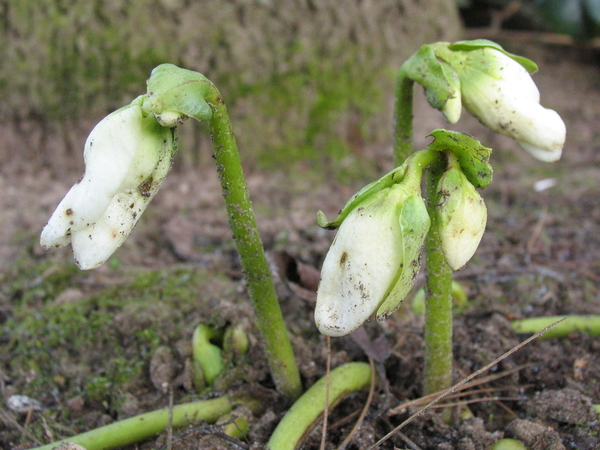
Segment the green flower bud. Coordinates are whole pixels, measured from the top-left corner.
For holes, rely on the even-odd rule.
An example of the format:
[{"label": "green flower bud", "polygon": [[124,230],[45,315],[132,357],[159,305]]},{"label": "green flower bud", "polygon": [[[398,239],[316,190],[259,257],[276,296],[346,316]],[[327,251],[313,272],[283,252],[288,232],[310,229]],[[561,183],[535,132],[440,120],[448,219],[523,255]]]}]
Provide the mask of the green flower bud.
[{"label": "green flower bud", "polygon": [[487,219],[487,210],[482,198],[464,174],[454,156],[449,154],[450,164],[447,170],[442,176],[438,185],[438,197],[437,206],[435,210],[443,253],[447,263],[454,271],[462,268],[470,259],[476,251],[484,232]]},{"label": "green flower bud", "polygon": [[219,347],[211,342],[212,339],[222,339],[223,335],[221,331],[211,328],[203,324],[199,324],[194,331],[192,339],[192,347],[193,359],[195,363],[195,367],[199,365],[205,380],[208,385],[212,385],[215,379],[223,372],[224,368],[223,356]]},{"label": "green flower bud", "polygon": [[315,312],[315,321],[321,333],[331,336],[343,336],[357,329],[365,320],[375,317],[382,319],[399,307],[400,303],[413,285],[414,278],[420,267],[420,251],[431,222],[419,190],[419,184],[402,182],[376,191],[360,200],[346,215],[323,264]]},{"label": "green flower bud", "polygon": [[211,85],[210,81],[200,73],[180,68],[172,64],[161,64],[153,70],[147,82],[148,93],[143,103],[143,111],[154,114],[160,125],[167,127],[174,127],[180,124],[190,116],[200,121],[209,120],[212,116],[212,110],[206,101],[205,96]]}]

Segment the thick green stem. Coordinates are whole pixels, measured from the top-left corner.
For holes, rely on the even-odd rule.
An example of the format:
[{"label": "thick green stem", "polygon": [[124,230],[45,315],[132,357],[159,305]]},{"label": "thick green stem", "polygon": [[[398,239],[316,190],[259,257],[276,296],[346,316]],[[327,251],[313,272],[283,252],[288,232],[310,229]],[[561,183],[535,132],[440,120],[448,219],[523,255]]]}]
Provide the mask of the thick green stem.
[{"label": "thick green stem", "polygon": [[[83,447],[87,450],[107,450],[126,446],[152,437],[163,431],[169,423],[169,407],[136,416],[126,419],[59,441],[33,449],[34,450],[51,450],[66,442],[74,443]],[[204,400],[183,404],[173,407],[172,412],[172,427],[177,428],[193,423],[203,421],[214,423],[222,416],[232,411],[232,402],[226,395],[212,400]]]},{"label": "thick green stem", "polygon": [[424,395],[428,395],[451,387],[452,377],[452,363],[453,359],[452,350],[452,271],[446,262],[442,251],[438,225],[435,210],[437,185],[442,172],[439,168],[435,167],[430,169],[426,182],[427,207],[431,220],[431,226],[426,241],[426,273],[427,277],[426,294],[425,331],[424,380]]},{"label": "thick green stem", "polygon": [[267,446],[267,450],[294,450],[300,445],[317,423],[324,413],[327,398],[329,408],[333,407],[346,396],[359,390],[367,389],[371,382],[371,368],[369,364],[358,362],[351,362],[338,367],[330,373],[329,387],[325,377],[320,379],[297,400],[287,412],[271,436]]},{"label": "thick green stem", "polygon": [[249,294],[252,301],[259,330],[264,342],[272,376],[279,391],[283,393],[291,399],[295,399],[301,394],[302,388],[298,369],[276,293],[251,204],[235,139],[227,111],[222,98],[216,87],[212,84],[205,98],[212,110],[213,114],[209,122],[214,149],[214,154],[231,227],[248,286]]},{"label": "thick green stem", "polygon": [[396,85],[395,114],[395,128],[394,151],[394,165],[397,166],[401,165],[407,157],[411,155],[413,151],[413,128],[412,124],[413,116],[413,81],[405,75],[404,70],[401,68],[398,73]]},{"label": "thick green stem", "polygon": [[[425,328],[425,346],[424,395],[434,393],[451,386],[452,362],[452,318],[451,271],[443,256],[434,210],[437,183],[441,174],[441,170],[434,167],[428,175],[426,189],[427,193],[428,211],[432,222],[426,241],[426,272],[427,276]],[[400,165],[413,151],[413,82],[401,68],[398,74],[396,88],[394,155],[395,166]]]}]

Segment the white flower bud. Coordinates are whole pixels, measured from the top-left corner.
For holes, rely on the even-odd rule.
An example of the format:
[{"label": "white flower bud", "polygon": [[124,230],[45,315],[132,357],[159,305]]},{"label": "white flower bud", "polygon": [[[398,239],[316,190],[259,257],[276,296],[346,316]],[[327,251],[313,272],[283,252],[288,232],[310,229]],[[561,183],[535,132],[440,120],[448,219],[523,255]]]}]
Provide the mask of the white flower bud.
[{"label": "white flower bud", "polygon": [[83,178],[73,186],[59,205],[42,232],[40,242],[44,248],[65,246],[72,243],[75,260],[81,269],[91,269],[99,266],[120,247],[159,188],[171,166],[171,159],[175,148],[173,130],[161,127],[153,116],[144,117],[139,104],[132,104],[114,112],[101,121],[91,132],[85,144],[84,157],[86,168]]},{"label": "white flower bud", "polygon": [[547,162],[552,162],[560,159],[566,136],[566,127],[559,114],[540,105],[540,94],[528,71],[519,63],[502,52],[492,48],[484,47],[475,50],[454,52],[457,58],[450,62],[459,74],[462,96],[462,103],[467,111],[474,115],[485,125],[495,131],[513,138],[537,159]]},{"label": "white flower bud", "polygon": [[443,174],[438,185],[438,202],[435,209],[444,258],[452,270],[460,270],[471,258],[475,252],[484,233],[487,220],[487,209],[482,198],[460,169],[457,162]]},{"label": "white flower bud", "polygon": [[[429,218],[419,193],[403,184],[395,184],[366,197],[344,219],[323,264],[315,312],[315,321],[320,332],[330,336],[343,336],[355,330],[366,320],[380,314],[378,310],[394,292],[393,299],[381,312],[381,317],[386,316],[399,306],[401,301],[411,288],[414,281],[414,273],[419,267],[419,259],[406,261],[405,248],[409,247],[412,251],[416,245],[418,255],[429,227]],[[419,238],[414,238],[415,232]]]}]

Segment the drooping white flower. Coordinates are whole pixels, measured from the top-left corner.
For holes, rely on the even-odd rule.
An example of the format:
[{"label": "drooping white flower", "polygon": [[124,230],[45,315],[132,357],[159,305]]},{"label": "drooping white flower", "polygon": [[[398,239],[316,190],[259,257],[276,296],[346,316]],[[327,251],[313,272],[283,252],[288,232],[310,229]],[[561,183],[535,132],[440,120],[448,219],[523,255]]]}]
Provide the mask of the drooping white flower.
[{"label": "drooping white flower", "polygon": [[[475,116],[485,125],[495,131],[517,140],[520,145],[537,159],[547,162],[552,162],[560,159],[566,136],[565,124],[557,112],[540,106],[540,93],[529,73],[519,62],[498,49],[486,46],[475,49],[450,51],[440,46],[436,48],[436,54],[458,73],[462,104],[468,112]],[[456,123],[460,116],[460,105],[457,97],[453,97],[442,111],[451,123]]]},{"label": "drooping white flower", "polygon": [[331,336],[342,336],[350,333],[371,317],[382,319],[399,307],[400,303],[411,289],[420,266],[420,251],[430,223],[423,200],[418,192],[402,184],[395,184],[367,197],[354,208],[343,221],[323,264],[315,312],[315,321],[320,333]]},{"label": "drooping white flower", "polygon": [[118,110],[103,119],[91,132],[86,142],[84,151],[85,171],[83,178],[75,184],[60,203],[42,232],[40,241],[43,248],[67,246],[71,242],[76,263],[82,269],[91,269],[99,266],[118,249],[127,237],[145,209],[158,190],[170,168],[175,147],[174,132],[168,128],[161,127],[153,115],[144,117],[139,100]]}]

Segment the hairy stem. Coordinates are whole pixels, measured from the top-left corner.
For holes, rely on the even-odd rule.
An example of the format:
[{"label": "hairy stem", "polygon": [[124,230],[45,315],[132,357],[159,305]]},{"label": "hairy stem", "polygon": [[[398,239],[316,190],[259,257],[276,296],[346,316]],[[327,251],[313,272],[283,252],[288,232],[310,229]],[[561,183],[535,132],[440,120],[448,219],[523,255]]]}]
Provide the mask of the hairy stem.
[{"label": "hairy stem", "polygon": [[251,204],[235,139],[227,111],[222,98],[216,87],[212,84],[205,98],[213,112],[209,125],[214,148],[214,155],[225,201],[229,220],[236,246],[245,275],[259,330],[264,342],[272,376],[279,391],[291,399],[295,399],[301,394],[302,388],[298,369],[276,293]]},{"label": "hairy stem", "polygon": [[[431,226],[426,241],[425,249],[426,267],[425,357],[424,378],[424,395],[436,392],[451,386],[452,372],[452,312],[451,281],[452,271],[445,261],[441,247],[437,223],[434,212],[437,183],[442,172],[438,164],[430,170],[426,183],[426,193]],[[401,68],[398,74],[396,86],[395,121],[394,156],[395,166],[400,165],[413,151],[413,82]]]},{"label": "hairy stem", "polygon": [[424,376],[423,384],[424,388],[423,395],[431,394],[450,387],[452,380],[452,363],[453,359],[452,350],[452,271],[446,262],[442,251],[439,233],[439,226],[435,212],[435,205],[437,194],[437,186],[442,170],[438,167],[432,167],[429,172],[426,181],[427,208],[431,219],[431,226],[426,241],[426,292],[425,337]]},{"label": "hairy stem", "polygon": [[407,157],[413,153],[413,127],[412,123],[413,117],[413,81],[405,75],[404,70],[401,68],[398,73],[396,85],[395,114],[394,164],[396,166],[401,165]]}]

